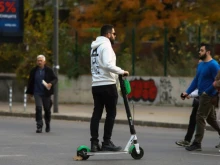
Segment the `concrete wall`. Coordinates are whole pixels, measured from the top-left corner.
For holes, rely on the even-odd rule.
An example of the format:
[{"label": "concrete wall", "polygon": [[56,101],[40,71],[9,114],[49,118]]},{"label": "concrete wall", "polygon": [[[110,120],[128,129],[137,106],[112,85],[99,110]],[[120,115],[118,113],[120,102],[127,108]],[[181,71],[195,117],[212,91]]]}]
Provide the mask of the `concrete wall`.
[{"label": "concrete wall", "polygon": [[8,102],[9,98],[9,88],[12,87],[12,91],[13,93],[12,97],[12,101],[21,102],[23,102],[24,96],[24,82],[17,80],[15,74],[0,74],[0,101],[7,102]]},{"label": "concrete wall", "polygon": [[[134,103],[138,103],[152,105],[159,105],[164,104],[162,105],[189,106],[192,104],[192,100],[188,99],[183,101],[180,97],[181,92],[185,91],[191,82],[193,78],[181,77],[149,77],[145,76],[141,77],[139,76],[131,77],[126,78],[130,81],[132,92],[128,96],[129,101]],[[63,76],[59,76],[59,102],[66,103],[93,103],[93,100],[91,92],[91,76],[84,75],[80,77],[76,80],[70,80]],[[123,100],[121,96],[119,96],[119,104],[123,103]]]},{"label": "concrete wall", "polygon": [[58,85],[59,93],[59,102],[64,103],[93,103],[93,100],[91,92],[91,76],[85,76],[87,75],[80,76],[77,80],[69,79],[67,77],[60,75],[59,78],[59,87]]},{"label": "concrete wall", "polygon": [[[193,78],[181,77],[159,77],[137,76],[133,77],[129,76],[127,79],[129,80],[131,85],[132,91],[128,96],[129,101],[135,104],[160,105],[188,106],[191,106],[192,99],[187,100],[183,101],[180,97],[181,92],[185,91],[191,82]],[[93,100],[91,92],[91,76],[87,75],[80,76],[77,80],[69,79],[63,75],[59,75],[59,103],[93,103]],[[13,101],[19,102],[23,102],[24,93],[24,89],[26,82],[21,82],[17,81],[15,75],[4,75],[0,74],[0,101],[8,101],[9,86],[12,86],[13,90]],[[119,104],[123,103],[123,98],[119,95]]]}]

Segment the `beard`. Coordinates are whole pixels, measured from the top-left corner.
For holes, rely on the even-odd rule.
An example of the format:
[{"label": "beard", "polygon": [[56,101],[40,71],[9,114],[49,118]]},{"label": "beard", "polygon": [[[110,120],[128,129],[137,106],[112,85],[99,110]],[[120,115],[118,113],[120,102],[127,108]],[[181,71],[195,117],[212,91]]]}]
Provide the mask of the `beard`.
[{"label": "beard", "polygon": [[109,38],[109,39],[111,43],[111,45],[114,45],[114,40],[111,38]]},{"label": "beard", "polygon": [[205,54],[201,55],[199,58],[202,60],[206,59],[207,55]]}]

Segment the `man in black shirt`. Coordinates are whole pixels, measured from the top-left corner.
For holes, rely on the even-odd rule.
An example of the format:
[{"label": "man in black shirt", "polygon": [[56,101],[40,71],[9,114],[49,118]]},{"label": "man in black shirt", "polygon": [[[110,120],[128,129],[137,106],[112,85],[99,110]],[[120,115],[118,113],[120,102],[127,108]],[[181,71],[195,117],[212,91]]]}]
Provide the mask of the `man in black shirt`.
[{"label": "man in black shirt", "polygon": [[35,116],[37,128],[36,133],[41,133],[42,131],[43,124],[42,115],[42,105],[45,113],[44,116],[46,126],[45,131],[50,132],[51,109],[52,103],[51,96],[53,93],[53,85],[57,83],[58,80],[52,69],[45,65],[46,63],[46,59],[44,55],[38,55],[37,58],[37,66],[32,69],[30,73],[29,78],[27,90],[26,92],[30,98],[31,97],[34,96],[36,109],[36,113]]}]

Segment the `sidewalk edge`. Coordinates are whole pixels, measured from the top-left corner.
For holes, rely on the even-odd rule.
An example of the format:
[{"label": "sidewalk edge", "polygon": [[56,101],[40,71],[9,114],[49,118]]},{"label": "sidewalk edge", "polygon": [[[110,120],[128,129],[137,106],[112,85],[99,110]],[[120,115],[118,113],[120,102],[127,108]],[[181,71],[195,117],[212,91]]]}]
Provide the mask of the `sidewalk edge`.
[{"label": "sidewalk edge", "polygon": [[[134,120],[134,125],[141,126],[157,127],[172,128],[187,129],[188,125],[186,124],[170,123],[158,122],[146,121],[142,121],[136,120],[135,122]],[[88,117],[73,116],[63,115],[53,115],[52,113],[52,119],[63,120],[77,121],[90,122],[90,118]],[[17,113],[12,112],[8,112],[0,111],[0,116],[17,117],[34,118],[35,116],[35,114],[33,113],[25,113],[19,112],[21,113],[15,112]],[[116,124],[123,124],[128,125],[128,121],[127,120],[117,119],[115,121]],[[206,126],[206,129],[212,131],[214,131],[210,126]],[[103,124],[105,120],[103,119],[101,119],[101,121]]]}]

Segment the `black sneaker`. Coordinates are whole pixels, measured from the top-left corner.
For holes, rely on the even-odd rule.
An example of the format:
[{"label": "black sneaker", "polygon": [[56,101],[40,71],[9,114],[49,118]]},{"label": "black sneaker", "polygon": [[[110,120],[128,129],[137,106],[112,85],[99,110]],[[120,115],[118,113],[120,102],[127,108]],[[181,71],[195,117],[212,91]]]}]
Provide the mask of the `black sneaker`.
[{"label": "black sneaker", "polygon": [[195,143],[193,143],[193,144],[185,148],[186,150],[191,151],[202,151],[201,146],[201,144]]},{"label": "black sneaker", "polygon": [[46,133],[50,132],[50,124],[46,124],[45,132],[48,132]]},{"label": "black sneaker", "polygon": [[42,133],[42,127],[37,127],[36,133]]},{"label": "black sneaker", "polygon": [[101,151],[101,147],[99,143],[95,141],[96,142],[91,142],[91,152],[96,152]]},{"label": "black sneaker", "polygon": [[109,140],[107,141],[102,142],[102,151],[120,151],[122,149],[121,146],[115,146],[112,141]]}]

